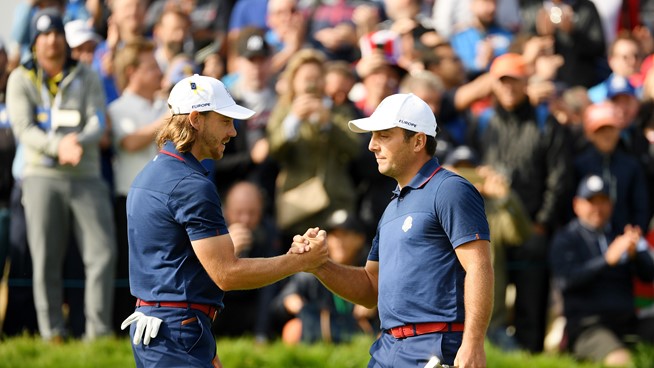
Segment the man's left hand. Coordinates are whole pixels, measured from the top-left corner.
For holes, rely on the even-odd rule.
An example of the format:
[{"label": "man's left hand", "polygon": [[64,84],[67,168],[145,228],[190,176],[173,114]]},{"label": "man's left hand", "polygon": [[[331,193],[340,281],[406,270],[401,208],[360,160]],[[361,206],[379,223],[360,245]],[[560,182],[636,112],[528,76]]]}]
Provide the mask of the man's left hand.
[{"label": "man's left hand", "polygon": [[481,342],[474,344],[467,344],[465,340],[464,341],[459,349],[454,361],[454,367],[464,368],[477,367],[486,367],[486,357],[484,349],[483,340]]},{"label": "man's left hand", "polygon": [[156,317],[148,316],[140,312],[134,312],[121,323],[121,330],[123,330],[133,323],[137,323],[133,338],[133,344],[138,346],[142,340],[144,345],[148,345],[152,338],[157,336],[162,320]]}]

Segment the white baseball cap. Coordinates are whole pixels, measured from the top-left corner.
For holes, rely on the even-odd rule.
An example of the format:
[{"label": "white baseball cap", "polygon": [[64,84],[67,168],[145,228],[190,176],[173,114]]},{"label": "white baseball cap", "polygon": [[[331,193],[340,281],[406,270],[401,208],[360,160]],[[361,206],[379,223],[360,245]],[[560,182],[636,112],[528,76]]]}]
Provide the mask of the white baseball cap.
[{"label": "white baseball cap", "polygon": [[254,115],[255,111],[248,109],[237,104],[231,96],[222,82],[212,77],[195,75],[183,79],[176,84],[171,91],[168,100],[173,115],[184,114],[188,114],[192,111],[204,112],[207,111],[213,111],[225,116],[236,119],[247,119]]},{"label": "white baseball cap", "polygon": [[84,44],[89,41],[94,41],[97,45],[101,40],[100,36],[95,33],[93,29],[89,26],[87,22],[83,20],[74,20],[68,22],[64,25],[66,40],[70,48],[75,48]]},{"label": "white baseball cap", "polygon": [[397,127],[416,132],[422,132],[435,138],[437,125],[435,116],[428,104],[415,95],[411,94],[396,94],[386,97],[379,105],[369,118],[364,118],[350,121],[348,125],[350,130],[357,133],[385,130],[390,128]]}]

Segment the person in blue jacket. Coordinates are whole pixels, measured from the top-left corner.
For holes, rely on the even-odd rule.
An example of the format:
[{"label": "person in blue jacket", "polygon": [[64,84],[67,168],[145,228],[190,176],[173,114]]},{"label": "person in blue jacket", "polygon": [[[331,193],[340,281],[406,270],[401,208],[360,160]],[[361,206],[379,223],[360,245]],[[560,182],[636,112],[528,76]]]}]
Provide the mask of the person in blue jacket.
[{"label": "person in blue jacket", "polygon": [[648,283],[654,280],[654,260],[638,226],[628,224],[622,229],[612,228],[610,220],[614,205],[610,193],[610,185],[600,175],[592,174],[582,178],[573,201],[574,211],[577,217],[556,233],[550,251],[550,262],[555,285],[562,292],[569,348],[576,357],[602,363],[607,366],[631,366],[631,358],[626,342],[631,339],[650,335],[646,339],[652,341],[653,320],[638,320],[636,316],[632,281],[635,276]]}]

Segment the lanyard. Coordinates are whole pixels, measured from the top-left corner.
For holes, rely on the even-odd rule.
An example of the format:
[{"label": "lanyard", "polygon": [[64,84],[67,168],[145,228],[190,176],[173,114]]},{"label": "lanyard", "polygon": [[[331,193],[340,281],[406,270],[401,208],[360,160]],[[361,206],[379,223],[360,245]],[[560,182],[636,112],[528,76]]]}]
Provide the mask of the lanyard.
[{"label": "lanyard", "polygon": [[600,233],[598,237],[598,241],[600,248],[602,254],[605,254],[608,248],[608,245],[606,237],[604,233],[602,233],[604,232]]},{"label": "lanyard", "polygon": [[[63,72],[59,73],[55,76],[49,79],[46,79],[42,69],[38,67],[37,74],[37,84],[40,90],[42,106],[45,108],[58,109],[61,104],[60,84],[64,77]],[[51,96],[54,96],[54,100],[52,100]]]}]

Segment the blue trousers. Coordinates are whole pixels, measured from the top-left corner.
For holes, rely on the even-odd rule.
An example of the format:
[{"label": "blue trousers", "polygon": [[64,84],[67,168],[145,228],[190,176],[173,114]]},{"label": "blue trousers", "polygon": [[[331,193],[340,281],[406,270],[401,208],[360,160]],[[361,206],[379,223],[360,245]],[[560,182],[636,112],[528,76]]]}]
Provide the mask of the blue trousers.
[{"label": "blue trousers", "polygon": [[[157,307],[139,307],[135,309],[149,316],[157,317],[163,320],[157,336],[151,340],[147,346],[142,343],[136,346],[132,345],[133,354],[138,368],[153,367],[202,367],[213,368],[212,361],[216,354],[216,342],[211,331],[211,320],[206,314],[192,309]],[[133,323],[130,328],[130,335],[133,341],[136,323]]]},{"label": "blue trousers", "polygon": [[367,368],[393,368],[416,367],[420,368],[424,367],[433,356],[437,356],[443,364],[453,365],[454,360],[462,341],[463,332],[448,332],[444,333],[434,333],[410,337],[402,339],[398,339],[387,333],[382,333],[380,337],[374,342],[370,349],[371,358]]}]

